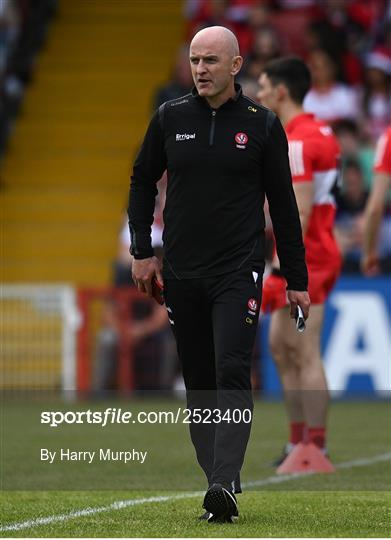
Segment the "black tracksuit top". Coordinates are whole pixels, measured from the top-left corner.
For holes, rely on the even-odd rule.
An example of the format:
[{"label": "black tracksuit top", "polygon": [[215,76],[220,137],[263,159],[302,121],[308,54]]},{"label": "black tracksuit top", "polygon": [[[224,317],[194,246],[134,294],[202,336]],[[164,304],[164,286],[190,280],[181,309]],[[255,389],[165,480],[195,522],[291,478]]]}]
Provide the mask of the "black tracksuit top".
[{"label": "black tracksuit top", "polygon": [[157,190],[156,185],[166,168],[168,176],[166,203],[163,216],[165,225],[163,235],[164,249],[163,278],[185,279],[214,276],[247,268],[260,271],[264,264],[264,232],[265,222],[263,210],[265,193],[268,200],[282,273],[286,277],[289,290],[307,290],[307,273],[300,221],[289,168],[287,140],[279,119],[269,110],[257,104],[242,94],[240,86],[235,84],[236,95],[217,109],[212,109],[204,98],[200,97],[195,89],[191,94],[165,103],[154,113],[135,163],[131,179],[128,214],[132,243],[132,253],[137,260],[154,255],[151,245],[151,228]]}]

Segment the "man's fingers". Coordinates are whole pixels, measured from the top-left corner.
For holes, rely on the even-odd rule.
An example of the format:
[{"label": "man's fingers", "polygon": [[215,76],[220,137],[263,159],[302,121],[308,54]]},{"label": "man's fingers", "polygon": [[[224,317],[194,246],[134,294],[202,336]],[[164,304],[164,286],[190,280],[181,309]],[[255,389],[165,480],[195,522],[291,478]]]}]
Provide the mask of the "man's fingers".
[{"label": "man's fingers", "polygon": [[150,297],[152,297],[152,287],[151,280],[147,280],[144,282],[144,286],[146,294]]},{"label": "man's fingers", "polygon": [[138,292],[145,292],[144,284],[141,280],[137,280],[136,282],[138,290],[140,291]]},{"label": "man's fingers", "polygon": [[163,286],[164,284],[163,277],[161,271],[157,271],[156,274],[156,278],[160,285]]},{"label": "man's fingers", "polygon": [[150,297],[152,297],[152,289],[151,280],[145,279],[139,279],[141,280],[137,280],[137,287],[139,291],[139,292],[147,294]]},{"label": "man's fingers", "polygon": [[302,309],[305,320],[307,320],[309,316],[309,313],[310,305],[306,303],[306,304],[303,305],[299,307],[303,308]]},{"label": "man's fingers", "polygon": [[290,317],[293,319],[295,319],[297,304],[296,302],[291,301],[290,306]]}]

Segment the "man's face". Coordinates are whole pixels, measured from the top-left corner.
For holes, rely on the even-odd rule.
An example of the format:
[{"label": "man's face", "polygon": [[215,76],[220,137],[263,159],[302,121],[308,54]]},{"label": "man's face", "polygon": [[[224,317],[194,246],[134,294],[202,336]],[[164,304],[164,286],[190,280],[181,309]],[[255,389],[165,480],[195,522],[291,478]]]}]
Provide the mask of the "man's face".
[{"label": "man's face", "polygon": [[190,53],[190,62],[194,83],[200,96],[209,98],[214,97],[224,92],[230,83],[236,66],[235,59],[241,57],[233,57],[217,43],[207,43],[199,41],[191,44]]},{"label": "man's face", "polygon": [[257,94],[257,98],[260,103],[264,106],[276,112],[278,107],[278,94],[277,87],[274,86],[269,78],[266,73],[262,73],[258,80],[259,90]]}]

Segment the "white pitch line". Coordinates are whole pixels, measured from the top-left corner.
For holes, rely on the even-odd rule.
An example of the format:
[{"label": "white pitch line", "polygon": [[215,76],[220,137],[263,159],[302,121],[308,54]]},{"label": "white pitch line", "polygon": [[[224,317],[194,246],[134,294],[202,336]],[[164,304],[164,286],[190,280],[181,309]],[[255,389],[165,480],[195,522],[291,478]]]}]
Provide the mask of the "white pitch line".
[{"label": "white pitch line", "polygon": [[372,458],[366,458],[358,459],[353,461],[341,463],[342,464],[337,465],[337,468],[341,469],[353,467],[363,466],[370,465],[374,463],[383,461],[387,461],[391,459],[391,452],[385,454],[379,455]]},{"label": "white pitch line", "polygon": [[15,531],[27,528],[59,522],[62,522],[74,518],[86,516],[114,510],[119,510],[130,506],[134,506],[147,503],[161,502],[192,497],[201,496],[204,492],[194,492],[184,494],[169,496],[161,496],[138,499],[132,499],[120,501],[116,501],[108,506],[96,507],[91,508],[89,507],[81,510],[68,513],[29,520],[0,527],[0,532],[11,531]]},{"label": "white pitch line", "polygon": [[[2,526],[0,528],[0,532],[13,531],[66,521],[72,519],[114,510],[120,510],[124,508],[144,504],[158,502],[162,502],[192,498],[202,496],[204,492],[199,491],[175,495],[165,496],[158,496],[145,498],[117,501],[109,505],[100,507],[87,508],[65,514],[56,515],[24,521]],[[278,476],[272,476],[262,480],[244,483],[242,487],[256,487],[277,484],[314,474],[310,472],[305,472]],[[342,469],[346,469],[371,465],[379,462],[391,460],[391,452],[369,458],[365,458],[337,464],[335,468]]]},{"label": "white pitch line", "polygon": [[[257,487],[265,485],[277,484],[283,482],[296,479],[296,478],[313,475],[317,473],[309,471],[310,472],[295,473],[284,475],[270,477],[265,479],[251,482],[247,482],[243,487]],[[336,469],[345,469],[364,466],[373,464],[379,462],[391,460],[391,452],[368,458],[364,458],[351,461],[345,462],[335,465]]]}]

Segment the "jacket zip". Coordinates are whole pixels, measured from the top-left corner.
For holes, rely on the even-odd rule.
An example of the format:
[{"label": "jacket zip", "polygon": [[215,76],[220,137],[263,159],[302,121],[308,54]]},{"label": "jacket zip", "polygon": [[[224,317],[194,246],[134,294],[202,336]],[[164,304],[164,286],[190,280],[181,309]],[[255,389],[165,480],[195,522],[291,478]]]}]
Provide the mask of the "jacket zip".
[{"label": "jacket zip", "polygon": [[213,146],[214,140],[215,127],[215,123],[216,111],[214,110],[212,110],[212,117],[210,129],[209,140],[209,146]]}]

